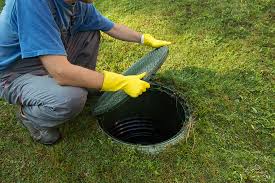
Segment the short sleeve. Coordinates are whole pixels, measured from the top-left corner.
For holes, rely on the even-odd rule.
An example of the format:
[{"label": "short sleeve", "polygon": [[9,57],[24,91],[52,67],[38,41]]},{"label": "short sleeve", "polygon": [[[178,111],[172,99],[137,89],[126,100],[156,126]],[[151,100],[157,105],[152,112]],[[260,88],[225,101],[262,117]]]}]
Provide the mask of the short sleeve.
[{"label": "short sleeve", "polygon": [[44,55],[66,55],[66,51],[62,42],[59,30],[56,24],[49,8],[47,0],[16,0],[15,9],[17,15],[16,20],[17,18],[17,29],[19,37],[20,48],[21,50],[22,58],[26,58],[39,56]]},{"label": "short sleeve", "polygon": [[87,5],[87,9],[84,16],[84,20],[82,24],[80,25],[79,30],[82,31],[95,31],[99,30],[104,31],[108,31],[112,29],[114,25],[114,23],[110,20],[102,15],[94,6],[93,4],[85,4]]}]

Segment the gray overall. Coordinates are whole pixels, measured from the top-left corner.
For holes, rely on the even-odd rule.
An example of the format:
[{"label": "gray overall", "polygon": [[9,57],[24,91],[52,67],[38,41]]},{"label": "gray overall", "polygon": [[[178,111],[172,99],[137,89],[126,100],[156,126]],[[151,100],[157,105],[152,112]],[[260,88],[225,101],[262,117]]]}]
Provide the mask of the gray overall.
[{"label": "gray overall", "polygon": [[[72,118],[81,112],[85,104],[87,97],[87,90],[83,88],[67,86],[60,86],[48,73],[43,66],[39,58],[31,58],[27,59],[19,60],[6,70],[0,72],[0,97],[12,104],[21,105],[24,114],[35,126],[44,127],[54,127]],[[97,58],[100,39],[100,35],[99,31],[91,32],[78,32],[72,35],[70,32],[71,27],[69,30],[60,30],[62,36],[62,40],[67,52],[67,59],[73,64],[79,65],[90,69],[95,70]],[[56,11],[55,6],[49,1],[50,8],[55,19]],[[71,26],[73,25],[74,16],[71,16]]]}]

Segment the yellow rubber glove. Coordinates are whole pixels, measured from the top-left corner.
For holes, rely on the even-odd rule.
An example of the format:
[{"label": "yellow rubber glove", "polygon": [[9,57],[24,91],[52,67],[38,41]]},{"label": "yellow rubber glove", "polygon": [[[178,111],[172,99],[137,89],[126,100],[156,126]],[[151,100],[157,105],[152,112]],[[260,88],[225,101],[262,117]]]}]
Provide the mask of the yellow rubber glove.
[{"label": "yellow rubber glove", "polygon": [[102,73],[104,74],[104,78],[103,85],[101,90],[104,91],[114,91],[123,90],[124,92],[132,97],[137,97],[147,90],[149,87],[150,89],[150,84],[142,80],[141,80],[146,74],[147,73],[143,73],[139,75],[135,75],[125,76],[116,73],[105,71]]},{"label": "yellow rubber glove", "polygon": [[154,48],[158,48],[164,46],[169,45],[172,43],[170,42],[164,41],[155,39],[152,35],[148,34],[144,34],[142,38],[142,41],[141,42],[145,45],[150,46]]}]

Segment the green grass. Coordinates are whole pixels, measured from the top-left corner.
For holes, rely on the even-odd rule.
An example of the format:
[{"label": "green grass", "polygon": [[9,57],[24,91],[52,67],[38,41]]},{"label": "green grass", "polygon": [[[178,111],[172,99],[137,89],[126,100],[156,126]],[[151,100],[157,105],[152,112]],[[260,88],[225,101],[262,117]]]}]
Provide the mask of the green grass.
[{"label": "green grass", "polygon": [[[95,182],[104,183],[131,182],[135,183],[152,182],[158,183],[199,182],[274,182],[274,139],[275,135],[274,124],[275,45],[275,3],[271,0],[233,0],[229,1],[225,0],[218,1],[210,0],[157,0],[153,1],[141,0],[106,0],[95,3],[102,13],[117,22],[125,24],[139,31],[152,34],[159,38],[175,42],[170,48],[169,58],[157,75],[158,80],[168,85],[173,86],[185,96],[192,107],[196,122],[189,138],[155,156],[145,154],[119,145],[106,138],[99,130],[94,119],[90,114],[90,103],[79,116],[61,127],[64,137],[62,142],[54,146],[43,146],[32,142],[26,130],[17,123],[15,115],[16,108],[0,100],[0,165],[0,182]],[[119,72],[126,69],[139,58],[151,49],[140,45],[127,43],[114,40],[104,35],[102,41],[99,59],[98,70],[104,69]]]}]

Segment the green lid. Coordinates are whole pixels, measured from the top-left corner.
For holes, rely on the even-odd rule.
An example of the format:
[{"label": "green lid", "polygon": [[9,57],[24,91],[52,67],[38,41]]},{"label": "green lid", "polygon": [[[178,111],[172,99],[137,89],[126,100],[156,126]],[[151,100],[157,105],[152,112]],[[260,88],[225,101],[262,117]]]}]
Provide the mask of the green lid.
[{"label": "green lid", "polygon": [[[147,75],[142,79],[148,82],[159,69],[166,59],[168,55],[168,47],[162,47],[152,51],[139,60],[127,70],[121,74],[126,75],[133,75],[140,74],[147,71]],[[96,116],[101,115],[117,107],[122,104],[130,98],[127,94],[122,91],[117,91],[119,92],[105,92],[98,100],[93,109],[92,113]]]}]

